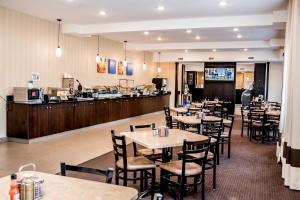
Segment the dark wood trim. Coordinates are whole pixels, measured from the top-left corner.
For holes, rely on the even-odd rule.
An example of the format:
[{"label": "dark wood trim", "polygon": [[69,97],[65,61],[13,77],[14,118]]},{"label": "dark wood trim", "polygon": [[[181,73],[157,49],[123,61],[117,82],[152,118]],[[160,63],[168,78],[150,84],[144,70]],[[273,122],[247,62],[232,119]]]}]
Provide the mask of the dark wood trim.
[{"label": "dark wood trim", "polygon": [[283,153],[283,157],[286,158],[286,164],[290,164],[293,168],[294,167],[300,168],[300,149],[296,149],[291,147],[287,145],[287,142],[284,142]]},{"label": "dark wood trim", "polygon": [[178,88],[178,67],[179,63],[177,62],[175,62],[175,94],[174,92],[175,96],[174,101],[174,106],[177,106],[178,104],[178,97],[179,93]]},{"label": "dark wood trim", "polygon": [[266,98],[264,99],[268,100],[269,86],[269,72],[270,68],[269,70],[270,66],[270,62],[267,62],[266,65],[266,85],[265,89],[266,93],[265,91],[266,96],[265,94]]},{"label": "dark wood trim", "polygon": [[[184,83],[185,78],[184,73],[185,75],[185,66],[183,63],[182,65],[181,80],[181,91],[180,95],[182,95],[184,91],[185,85],[185,81]],[[182,104],[182,101],[179,103]]]}]

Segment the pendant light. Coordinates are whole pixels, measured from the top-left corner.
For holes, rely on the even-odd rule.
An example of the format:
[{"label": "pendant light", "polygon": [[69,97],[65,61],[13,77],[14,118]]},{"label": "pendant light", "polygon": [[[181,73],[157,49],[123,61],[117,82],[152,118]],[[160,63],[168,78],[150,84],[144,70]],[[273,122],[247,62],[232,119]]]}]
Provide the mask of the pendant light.
[{"label": "pendant light", "polygon": [[61,57],[62,53],[62,50],[60,46],[60,36],[61,26],[61,22],[62,20],[61,19],[57,19],[58,23],[58,45],[56,51],[56,56],[57,58]]},{"label": "pendant light", "polygon": [[145,59],[145,50],[144,53],[144,59],[143,70],[146,70],[147,67]]},{"label": "pendant light", "polygon": [[100,37],[98,34],[98,45],[96,58],[96,62],[99,63],[101,60],[99,52],[99,41]]},{"label": "pendant light", "polygon": [[161,71],[160,62],[160,58],[161,52],[158,52],[159,58],[158,66],[157,71],[159,74]]},{"label": "pendant light", "polygon": [[127,47],[126,44],[127,46],[127,41],[124,41],[125,54],[125,58],[123,62],[123,66],[127,67],[128,61],[127,60],[127,56],[126,58],[127,54],[126,56],[127,51]]}]

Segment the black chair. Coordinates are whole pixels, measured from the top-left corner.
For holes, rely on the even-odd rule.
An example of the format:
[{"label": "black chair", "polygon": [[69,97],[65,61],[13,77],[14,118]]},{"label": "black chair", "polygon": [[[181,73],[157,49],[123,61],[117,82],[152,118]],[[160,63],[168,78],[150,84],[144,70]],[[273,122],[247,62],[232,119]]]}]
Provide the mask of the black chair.
[{"label": "black chair", "polygon": [[[181,160],[172,161],[168,163],[160,164],[161,174],[161,183],[163,186],[180,187],[180,195],[175,194],[174,197],[182,199],[189,187],[193,187],[195,192],[197,192],[197,185],[201,184],[202,188],[201,195],[202,199],[205,199],[205,174],[206,164],[208,152],[210,148],[210,138],[203,141],[192,141],[194,142],[184,140],[183,144]],[[187,178],[194,178],[193,184],[188,184]],[[171,179],[174,176],[179,178],[177,182]],[[190,156],[194,154],[196,156]],[[174,195],[174,191],[172,190],[172,191]],[[165,191],[161,191],[162,193]]]},{"label": "black chair", "polygon": [[171,114],[169,106],[164,106],[164,111],[166,120],[169,119],[171,119],[171,125],[170,123],[168,127],[171,128],[171,127],[174,128],[179,128],[179,123],[175,120],[173,120]]},{"label": "black chair", "polygon": [[[127,152],[125,136],[116,136],[114,130],[111,130],[112,139],[114,151],[115,161],[115,184],[119,186],[119,179],[123,180],[123,185],[127,187],[127,182],[130,181],[137,182],[135,181],[140,180],[140,191],[144,191],[147,186],[148,179],[151,179],[151,200],[154,196],[154,191],[156,174],[155,172],[156,166],[154,163],[145,157],[141,156],[135,157],[127,157]],[[131,178],[128,177],[129,172],[135,173],[139,172],[140,176]]]},{"label": "black chair", "polygon": [[167,124],[165,125],[171,129],[179,129],[179,123],[177,122],[173,123],[173,121],[174,121],[172,116],[166,116],[165,119],[166,123]]},{"label": "black chair", "polygon": [[207,136],[212,137],[211,142],[210,148],[210,152],[208,155],[207,163],[206,165],[206,169],[212,169],[213,171],[213,189],[216,189],[216,166],[219,165],[219,148],[221,135],[223,128],[223,119],[217,120],[208,120],[202,119],[201,122],[201,132],[202,134]]},{"label": "black chair", "polygon": [[227,116],[228,120],[232,121],[231,122],[230,124],[224,124],[223,126],[223,130],[220,137],[221,150],[221,154],[225,153],[224,152],[224,144],[227,144],[228,148],[227,152],[228,154],[228,156],[229,160],[231,156],[231,137],[234,121],[234,116]]},{"label": "black chair", "polygon": [[244,111],[244,109],[245,108],[241,107],[241,111],[242,123],[241,133],[241,137],[243,137],[243,133],[245,125],[247,128],[247,136],[249,136],[249,117],[248,119],[249,113],[247,114],[247,118]]},{"label": "black chair", "polygon": [[223,118],[224,110],[223,104],[216,104],[213,109],[213,115],[218,117]]},{"label": "black chair", "polygon": [[250,135],[249,139],[251,142],[252,138],[257,139],[257,130],[259,133],[259,135],[262,143],[264,143],[265,139],[267,134],[266,133],[270,130],[270,126],[271,124],[267,122],[267,120],[265,110],[250,109],[249,116],[250,123],[249,121]]},{"label": "black chair", "polygon": [[[146,148],[138,149],[138,148],[135,142],[133,142],[133,146],[134,154],[135,158],[137,156],[144,156],[148,158],[148,159],[153,161],[153,162],[157,160],[162,158],[162,149],[150,149]],[[131,132],[135,132],[138,129],[147,129],[154,130],[155,128],[155,123],[151,123],[153,124],[135,125],[130,125],[130,130]]]},{"label": "black chair", "polygon": [[78,166],[68,165],[64,162],[61,162],[60,167],[61,165],[61,174],[62,176],[66,176],[66,171],[70,171],[86,173],[91,174],[103,176],[105,176],[106,180],[105,183],[107,183],[111,184],[112,182],[113,174],[114,170],[112,168],[104,169],[98,169],[86,167]]}]

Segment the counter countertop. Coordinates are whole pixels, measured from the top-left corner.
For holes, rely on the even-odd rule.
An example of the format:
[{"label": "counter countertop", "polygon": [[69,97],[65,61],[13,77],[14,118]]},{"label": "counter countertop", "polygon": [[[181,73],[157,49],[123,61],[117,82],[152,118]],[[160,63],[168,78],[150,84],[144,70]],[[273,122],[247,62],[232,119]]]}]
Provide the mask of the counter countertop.
[{"label": "counter countertop", "polygon": [[27,105],[41,105],[54,104],[71,103],[88,102],[100,101],[109,100],[115,100],[132,99],[141,98],[156,97],[161,96],[170,95],[170,92],[169,92],[165,94],[149,95],[146,96],[142,95],[138,97],[136,96],[132,97],[128,96],[124,96],[112,98],[105,98],[101,99],[85,100],[70,100],[58,102],[46,102],[35,104],[22,103],[10,101],[8,103],[24,104]]}]

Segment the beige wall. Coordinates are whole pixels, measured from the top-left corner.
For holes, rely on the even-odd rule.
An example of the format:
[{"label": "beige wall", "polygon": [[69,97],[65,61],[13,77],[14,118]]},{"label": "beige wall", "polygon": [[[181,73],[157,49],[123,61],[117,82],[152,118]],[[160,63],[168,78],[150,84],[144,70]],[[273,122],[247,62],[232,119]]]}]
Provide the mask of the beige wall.
[{"label": "beige wall", "polygon": [[170,107],[174,107],[175,95],[174,96],[175,90],[175,74],[176,72],[175,63],[171,62],[169,63],[161,63],[161,71],[159,74],[156,70],[157,77],[163,78],[167,78],[168,80],[168,91],[171,91],[170,102]]},{"label": "beige wall", "polygon": [[283,78],[283,68],[284,70],[283,62],[272,62],[270,63],[269,74],[269,85],[268,100],[270,101],[281,102],[282,100],[282,96]]},{"label": "beige wall", "polygon": [[[134,69],[134,76],[122,76],[96,73],[96,65],[95,58],[97,51],[97,37],[87,38],[81,38],[63,35],[61,39],[61,46],[63,50],[63,54],[61,58],[55,58],[55,49],[57,45],[57,23],[51,22],[24,14],[15,11],[0,7],[0,59],[1,73],[0,78],[1,82],[0,89],[0,95],[3,97],[12,93],[13,86],[26,86],[26,82],[31,78],[31,73],[36,72],[40,73],[41,80],[35,84],[35,86],[48,87],[46,86],[61,87],[61,79],[64,72],[70,74],[81,81],[83,85],[87,86],[102,85],[111,85],[118,84],[119,78],[127,78],[134,79],[136,85],[145,83],[149,83],[156,72],[153,66],[152,57],[152,53],[146,53],[146,59],[148,66],[147,70],[142,70],[143,58],[143,52],[128,52],[128,61],[133,63]],[[122,43],[104,39],[100,44],[100,52],[102,56],[117,60],[124,59],[124,53]],[[0,100],[0,138],[6,136],[6,107],[5,102]]]}]

